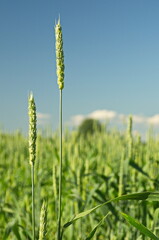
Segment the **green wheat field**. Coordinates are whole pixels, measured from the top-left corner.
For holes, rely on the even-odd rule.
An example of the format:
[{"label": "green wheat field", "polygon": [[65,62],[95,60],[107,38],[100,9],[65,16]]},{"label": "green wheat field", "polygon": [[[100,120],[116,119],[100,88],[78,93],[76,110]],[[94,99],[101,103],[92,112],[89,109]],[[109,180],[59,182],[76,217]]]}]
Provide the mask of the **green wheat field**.
[{"label": "green wheat field", "polygon": [[130,115],[127,125],[123,131],[109,128],[107,124],[101,123],[95,120],[87,119],[75,130],[64,129],[62,122],[62,91],[64,87],[64,62],[62,30],[59,20],[55,28],[56,44],[57,81],[59,86],[60,98],[60,115],[59,122],[60,130],[56,131],[48,136],[40,134],[36,126],[36,107],[33,95],[30,93],[28,106],[29,118],[28,127],[29,131],[28,138],[19,132],[8,134],[0,131],[0,240],[88,240],[92,239],[97,240],[149,240],[147,239],[159,240],[159,136],[155,136],[152,130],[148,130],[146,139],[142,140],[139,134],[133,135],[133,119]]},{"label": "green wheat field", "polygon": [[[103,126],[102,131],[94,131],[94,135],[88,135],[88,137],[78,136],[78,131],[70,131],[66,130],[63,135],[63,186],[62,209],[62,224],[66,223],[75,215],[85,210],[90,209],[106,201],[121,195],[136,192],[157,191],[159,187],[159,138],[154,138],[152,132],[148,132],[146,142],[141,142],[140,136],[132,137],[132,145],[130,145],[130,136],[128,130],[124,132],[120,132],[116,130],[107,129]],[[19,133],[9,135],[1,133],[0,136],[0,233],[0,239],[32,239],[31,228],[31,175],[30,171],[28,147],[28,139]],[[131,216],[149,228],[154,233],[159,236],[159,202],[131,200],[125,200],[110,203],[102,207],[85,217],[80,219],[64,230],[63,239],[86,239],[91,231],[109,211],[110,213],[97,230],[94,239],[108,239],[112,240],[121,239],[149,239],[140,232],[126,222],[119,212],[123,212]],[[58,133],[56,132],[50,137],[42,137],[39,133],[37,137],[37,158],[35,164],[35,178],[36,238],[38,240],[41,205],[44,199],[47,201],[47,239],[56,239],[57,223],[58,182],[59,176],[58,172],[59,164],[59,140]]]}]

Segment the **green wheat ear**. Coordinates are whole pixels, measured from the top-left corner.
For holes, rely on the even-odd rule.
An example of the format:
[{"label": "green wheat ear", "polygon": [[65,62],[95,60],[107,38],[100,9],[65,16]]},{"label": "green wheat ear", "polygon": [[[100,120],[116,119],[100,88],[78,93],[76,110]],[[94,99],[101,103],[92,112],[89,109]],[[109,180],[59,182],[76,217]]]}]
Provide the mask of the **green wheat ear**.
[{"label": "green wheat ear", "polygon": [[35,206],[34,189],[34,165],[36,157],[36,139],[37,135],[36,130],[36,107],[34,99],[32,92],[29,97],[28,107],[29,123],[29,159],[31,166],[31,172],[32,190],[32,239],[35,240]]},{"label": "green wheat ear", "polygon": [[40,225],[39,236],[39,240],[46,240],[47,228],[47,204],[44,200],[41,208],[40,219]]},{"label": "green wheat ear", "polygon": [[28,108],[29,120],[29,160],[31,165],[34,165],[36,157],[36,139],[37,135],[36,130],[36,106],[34,100],[34,99],[32,92],[29,97],[29,104]]},{"label": "green wheat ear", "polygon": [[56,45],[55,43],[56,51],[56,66],[57,70],[56,68],[57,78],[57,82],[59,86],[59,88],[61,91],[64,87],[64,60],[63,43],[62,32],[62,28],[60,24],[60,20],[58,20],[58,22],[55,26],[55,33]]},{"label": "green wheat ear", "polygon": [[57,71],[56,69],[57,75],[57,82],[59,86],[60,94],[60,107],[59,111],[60,115],[60,122],[59,120],[60,126],[59,125],[60,135],[60,158],[59,177],[59,189],[58,208],[58,221],[57,234],[57,238],[58,240],[62,240],[61,225],[62,207],[61,209],[62,203],[62,164],[63,166],[62,161],[62,91],[64,87],[64,58],[63,45],[62,32],[62,28],[60,24],[60,20],[58,20],[58,22],[55,26],[55,34],[56,44],[55,42],[56,50],[56,65]]}]

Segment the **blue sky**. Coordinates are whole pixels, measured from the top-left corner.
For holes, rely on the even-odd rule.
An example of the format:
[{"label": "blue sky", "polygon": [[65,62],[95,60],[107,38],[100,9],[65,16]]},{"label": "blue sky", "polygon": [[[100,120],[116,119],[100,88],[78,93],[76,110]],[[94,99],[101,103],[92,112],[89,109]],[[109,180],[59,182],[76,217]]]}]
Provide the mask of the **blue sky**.
[{"label": "blue sky", "polygon": [[61,22],[63,29],[65,64],[65,87],[63,93],[64,106],[63,111],[64,123],[74,122],[76,118],[80,115],[82,119],[96,112],[96,116],[100,114],[106,118],[111,120],[111,112],[114,112],[116,117],[126,116],[130,114],[144,118],[143,123],[147,122],[151,124],[155,115],[155,124],[159,119],[159,91],[159,1],[157,0],[120,0],[46,0],[29,0],[25,1],[17,0],[12,1],[6,0],[0,0],[0,87],[0,113],[1,111],[0,124],[1,128],[8,131],[13,131],[20,128],[25,133],[28,128],[27,101],[29,92],[32,91],[36,102],[39,121],[39,127],[49,125],[55,130],[58,125],[58,107],[59,93],[56,81],[55,47],[54,28],[55,21],[60,14]]}]

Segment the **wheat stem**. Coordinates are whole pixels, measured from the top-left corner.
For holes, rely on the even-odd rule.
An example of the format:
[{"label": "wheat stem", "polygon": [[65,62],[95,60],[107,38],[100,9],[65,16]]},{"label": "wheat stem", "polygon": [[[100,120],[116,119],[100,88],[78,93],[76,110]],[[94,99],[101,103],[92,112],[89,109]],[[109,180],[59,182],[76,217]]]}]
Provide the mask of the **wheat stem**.
[{"label": "wheat stem", "polygon": [[35,208],[34,187],[34,165],[36,158],[36,140],[37,136],[36,131],[36,106],[34,100],[33,94],[30,94],[29,99],[28,113],[29,115],[29,159],[31,166],[31,173],[32,191],[32,239],[35,240]]},{"label": "wheat stem", "polygon": [[58,238],[56,239],[61,240],[61,207],[62,191],[62,89],[60,89],[60,112],[59,110],[60,116],[59,115],[60,121],[60,130],[59,128],[60,132],[60,161],[59,176],[59,200],[58,205],[59,203],[58,208]]},{"label": "wheat stem", "polygon": [[31,171],[32,185],[32,239],[35,240],[35,205],[34,190],[34,164],[32,164],[31,167]]},{"label": "wheat stem", "polygon": [[61,209],[62,191],[62,90],[64,87],[64,56],[63,47],[62,28],[60,23],[60,19],[59,18],[58,22],[55,27],[55,33],[56,45],[55,43],[56,49],[56,64],[57,82],[59,87],[60,93],[60,107],[59,111],[60,117],[59,115],[60,129],[60,154],[59,152],[60,158],[59,179],[59,190],[58,209],[58,224],[57,235],[57,239],[60,240],[62,239],[61,226],[61,217],[62,213]]}]

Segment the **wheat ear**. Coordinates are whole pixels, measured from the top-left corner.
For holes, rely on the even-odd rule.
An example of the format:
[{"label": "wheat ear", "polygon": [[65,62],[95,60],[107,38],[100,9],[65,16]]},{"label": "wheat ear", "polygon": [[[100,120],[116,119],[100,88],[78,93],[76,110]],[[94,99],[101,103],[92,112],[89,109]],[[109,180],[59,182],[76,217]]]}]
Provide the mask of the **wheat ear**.
[{"label": "wheat ear", "polygon": [[34,192],[34,166],[36,158],[36,136],[37,138],[36,129],[36,107],[34,99],[32,92],[29,97],[28,111],[29,117],[29,161],[31,165],[31,171],[32,189],[32,239],[35,240],[35,209]]}]

